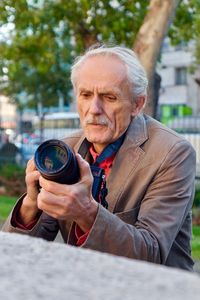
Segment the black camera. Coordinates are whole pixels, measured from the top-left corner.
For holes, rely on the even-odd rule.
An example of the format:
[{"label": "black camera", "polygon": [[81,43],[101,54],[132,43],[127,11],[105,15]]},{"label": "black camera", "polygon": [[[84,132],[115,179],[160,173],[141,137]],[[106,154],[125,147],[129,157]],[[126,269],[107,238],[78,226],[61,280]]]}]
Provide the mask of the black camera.
[{"label": "black camera", "polygon": [[39,171],[44,178],[60,183],[71,184],[78,182],[80,176],[79,171],[78,164],[75,156],[71,150],[68,145],[66,145],[63,141],[52,139],[53,140],[48,140],[41,144],[38,148],[35,153],[35,158],[34,156],[36,166]]},{"label": "black camera", "polygon": [[[63,141],[55,139],[44,141],[35,152],[34,160],[37,168],[43,177],[49,180],[64,184],[73,184],[79,181],[80,175],[78,163],[74,154],[68,145],[63,142]],[[92,189],[92,194],[95,200],[99,202],[100,199],[102,206],[107,207],[107,203],[105,199],[107,192],[105,185],[105,177],[104,170],[98,167],[94,166],[90,166],[92,174],[94,179]]]}]

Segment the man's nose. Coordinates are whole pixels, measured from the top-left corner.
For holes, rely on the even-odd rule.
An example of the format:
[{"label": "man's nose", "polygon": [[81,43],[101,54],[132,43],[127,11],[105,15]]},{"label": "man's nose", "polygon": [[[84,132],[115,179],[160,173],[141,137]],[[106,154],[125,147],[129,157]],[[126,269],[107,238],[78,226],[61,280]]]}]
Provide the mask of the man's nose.
[{"label": "man's nose", "polygon": [[94,95],[94,96],[91,101],[90,103],[90,107],[89,110],[91,114],[101,114],[102,112],[102,102],[99,96],[98,95]]}]

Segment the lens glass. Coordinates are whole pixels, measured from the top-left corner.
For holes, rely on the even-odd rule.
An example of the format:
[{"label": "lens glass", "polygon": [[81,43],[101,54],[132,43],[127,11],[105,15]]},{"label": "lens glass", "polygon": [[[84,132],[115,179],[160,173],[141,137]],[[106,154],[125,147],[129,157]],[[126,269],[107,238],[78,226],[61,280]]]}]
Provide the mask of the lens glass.
[{"label": "lens glass", "polygon": [[41,154],[40,159],[40,166],[45,170],[49,172],[55,172],[59,170],[64,166],[67,161],[68,155],[67,156],[67,151],[61,147],[57,145],[54,146],[52,145],[44,148]]}]

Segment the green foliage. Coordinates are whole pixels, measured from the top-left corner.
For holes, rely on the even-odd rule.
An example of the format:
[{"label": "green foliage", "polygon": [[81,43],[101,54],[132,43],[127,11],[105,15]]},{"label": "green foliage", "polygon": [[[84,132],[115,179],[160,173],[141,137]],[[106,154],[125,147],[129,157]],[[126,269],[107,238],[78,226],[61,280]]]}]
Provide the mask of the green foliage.
[{"label": "green foliage", "polygon": [[177,45],[184,42],[186,43],[191,40],[194,40],[196,44],[196,52],[195,50],[196,63],[200,63],[200,32],[199,27],[200,29],[200,0],[190,0],[186,1],[182,0],[179,5],[176,13],[176,17],[169,31],[169,36],[171,39],[172,44]]},{"label": "green foliage", "polygon": [[45,1],[43,6],[39,7],[28,5],[28,1],[21,1],[2,1],[1,5],[4,12],[2,22],[9,24],[11,15],[10,11],[12,11],[12,22],[15,26],[11,33],[11,39],[8,41],[2,41],[0,47],[1,52],[0,63],[1,74],[8,77],[8,84],[4,86],[4,91],[7,95],[11,95],[17,103],[20,109],[27,105],[30,107],[37,108],[37,102],[46,106],[58,104],[58,98],[62,97],[65,103],[69,103],[69,84],[70,86],[69,76],[71,61],[71,55],[72,47],[70,44],[70,36],[65,34],[62,29],[62,25],[52,13],[52,11],[48,5],[52,1]]},{"label": "green foliage", "polygon": [[0,171],[1,177],[8,179],[23,177],[24,177],[25,171],[23,167],[22,169],[22,167],[15,164],[4,164],[0,166]]},{"label": "green foliage", "polygon": [[195,33],[195,29],[196,25],[195,20],[198,5],[196,5],[198,1],[188,0],[190,1],[184,1],[182,0],[180,3],[176,12],[176,17],[173,23],[170,28],[169,33],[171,40],[174,45],[180,44],[183,40],[187,42],[193,38]]},{"label": "green foliage", "polygon": [[200,207],[200,190],[198,190],[195,192],[194,205]]},{"label": "green foliage", "polygon": [[198,260],[200,260],[200,226],[193,226],[192,234],[193,232],[192,239],[192,255],[193,259]]},{"label": "green foliage", "polygon": [[1,196],[0,197],[0,221],[4,221],[7,217],[11,211],[13,207],[16,202],[16,198],[15,197]]},{"label": "green foliage", "polygon": [[194,207],[200,207],[200,186],[198,183],[196,186],[194,200]]}]

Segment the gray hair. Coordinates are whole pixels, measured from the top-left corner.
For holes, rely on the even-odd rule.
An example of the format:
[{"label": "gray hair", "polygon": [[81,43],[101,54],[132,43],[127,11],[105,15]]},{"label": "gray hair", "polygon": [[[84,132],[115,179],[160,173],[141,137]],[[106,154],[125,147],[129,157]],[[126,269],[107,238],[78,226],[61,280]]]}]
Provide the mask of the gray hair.
[{"label": "gray hair", "polygon": [[105,55],[115,56],[119,58],[124,64],[126,68],[127,72],[127,76],[133,96],[134,97],[145,96],[146,98],[147,93],[148,81],[146,73],[138,58],[134,52],[130,49],[123,47],[115,46],[113,47],[101,46],[97,48],[91,48],[87,51],[82,56],[78,56],[75,61],[71,68],[71,81],[74,88],[75,88],[76,75],[79,68],[88,58],[95,56],[102,55],[107,56]]}]

